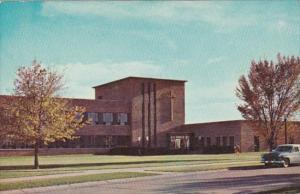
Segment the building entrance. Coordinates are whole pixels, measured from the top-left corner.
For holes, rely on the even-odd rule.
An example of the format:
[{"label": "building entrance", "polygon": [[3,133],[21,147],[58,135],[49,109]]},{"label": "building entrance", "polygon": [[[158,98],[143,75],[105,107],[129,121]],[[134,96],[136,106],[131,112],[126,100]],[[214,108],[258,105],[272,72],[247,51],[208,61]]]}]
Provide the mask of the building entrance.
[{"label": "building entrance", "polygon": [[190,136],[188,135],[171,135],[170,138],[170,146],[169,144],[170,149],[177,149],[175,150],[182,149],[186,149],[186,150],[190,149]]}]

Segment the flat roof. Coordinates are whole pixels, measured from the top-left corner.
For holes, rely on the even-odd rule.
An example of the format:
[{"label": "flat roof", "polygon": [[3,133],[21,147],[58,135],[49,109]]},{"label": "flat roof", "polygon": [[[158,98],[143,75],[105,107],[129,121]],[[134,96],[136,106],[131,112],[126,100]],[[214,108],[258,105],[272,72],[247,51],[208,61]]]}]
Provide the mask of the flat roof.
[{"label": "flat roof", "polygon": [[141,79],[152,80],[165,81],[180,82],[187,82],[187,80],[182,80],[170,79],[158,78],[146,77],[142,77],[128,76],[130,77],[126,77],[121,79],[116,80],[106,83],[95,86],[93,88],[101,87],[102,86],[112,84],[118,82],[125,81],[123,80],[136,79]]},{"label": "flat roof", "polygon": [[[242,123],[253,122],[255,121],[240,119],[236,119],[238,120],[230,120],[212,121],[206,122],[196,123],[192,123],[184,124],[184,126],[193,126],[202,125],[217,124],[232,123]],[[298,124],[299,123],[300,125],[300,121],[296,120],[291,120],[287,122],[290,123],[294,123]]]},{"label": "flat roof", "polygon": [[184,125],[186,126],[200,125],[213,124],[217,124],[234,122],[238,123],[239,122],[247,122],[247,120],[237,119],[239,120],[230,120],[212,121],[207,122],[195,123],[190,123]]}]

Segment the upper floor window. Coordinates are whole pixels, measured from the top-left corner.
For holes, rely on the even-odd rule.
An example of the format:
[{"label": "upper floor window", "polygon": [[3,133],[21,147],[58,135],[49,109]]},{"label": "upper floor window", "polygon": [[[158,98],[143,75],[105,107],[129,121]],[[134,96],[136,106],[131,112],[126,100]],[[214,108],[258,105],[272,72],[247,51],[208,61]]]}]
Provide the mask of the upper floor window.
[{"label": "upper floor window", "polygon": [[117,116],[117,123],[120,125],[127,125],[128,123],[128,114],[126,113],[118,113]]},{"label": "upper floor window", "polygon": [[113,113],[103,113],[103,124],[108,125],[112,125],[113,119]]},{"label": "upper floor window", "polygon": [[84,114],[84,120],[88,120],[89,121],[91,125],[128,125],[129,117],[128,113],[109,113],[91,112],[87,112],[85,113]]},{"label": "upper floor window", "polygon": [[88,115],[88,120],[90,121],[92,125],[95,125],[99,123],[98,114],[99,113],[92,112],[88,112],[87,117]]}]

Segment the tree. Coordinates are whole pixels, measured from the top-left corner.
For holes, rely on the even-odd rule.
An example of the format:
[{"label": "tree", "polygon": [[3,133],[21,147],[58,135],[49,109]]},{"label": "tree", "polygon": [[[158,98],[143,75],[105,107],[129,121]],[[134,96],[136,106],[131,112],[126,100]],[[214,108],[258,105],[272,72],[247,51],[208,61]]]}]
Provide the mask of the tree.
[{"label": "tree", "polygon": [[62,80],[63,76],[57,72],[44,68],[38,63],[34,61],[31,67],[21,67],[17,72],[17,77],[15,81],[14,95],[6,98],[6,103],[1,103],[5,113],[2,117],[1,123],[2,125],[1,134],[12,139],[16,142],[20,142],[35,146],[34,147],[34,166],[37,170],[39,166],[38,156],[39,152],[39,147],[43,144],[47,145],[48,143],[58,141],[56,140],[64,141],[75,138],[74,134],[77,129],[81,128],[85,124],[83,121],[83,116],[84,108],[71,105],[68,100],[59,97],[58,93],[62,90],[64,85]]},{"label": "tree", "polygon": [[300,106],[300,61],[299,57],[283,57],[278,53],[277,59],[277,63],[272,62],[274,61],[261,60],[257,62],[253,61],[248,76],[242,75],[239,80],[239,84],[236,90],[236,96],[244,103],[238,105],[238,109],[244,118],[251,121],[254,130],[258,133],[262,134],[268,144],[270,151],[276,146],[279,133],[281,129],[283,129],[285,118],[291,118]]}]

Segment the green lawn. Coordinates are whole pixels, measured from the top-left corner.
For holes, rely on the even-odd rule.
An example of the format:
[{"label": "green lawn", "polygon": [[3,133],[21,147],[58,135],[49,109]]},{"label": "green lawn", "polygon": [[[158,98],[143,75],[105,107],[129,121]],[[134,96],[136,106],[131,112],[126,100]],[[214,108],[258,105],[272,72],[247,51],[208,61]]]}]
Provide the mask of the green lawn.
[{"label": "green lawn", "polygon": [[[204,155],[194,154],[196,155],[172,155],[150,156],[121,156],[99,155],[93,155],[89,154],[81,155],[69,155],[47,156],[40,156],[41,169],[37,170],[32,169],[33,160],[33,156],[22,156],[0,157],[0,179],[17,177],[36,176],[52,174],[59,174],[77,172],[85,170],[117,169],[122,169],[154,167],[159,171],[182,172],[189,171],[213,169],[227,168],[231,165],[223,165],[223,163],[235,163],[234,166],[250,165],[246,163],[240,164],[238,162],[250,162],[252,166],[257,164],[260,159],[261,153],[251,153],[243,153],[238,155],[234,154]],[[7,170],[8,168],[12,170]]]},{"label": "green lawn", "polygon": [[26,188],[41,187],[57,185],[69,184],[78,183],[109,180],[118,179],[129,178],[147,176],[151,176],[156,175],[158,174],[150,173],[128,172],[120,172],[116,173],[107,173],[101,174],[85,175],[69,177],[53,178],[49,179],[33,180],[21,181],[10,183],[0,183],[0,191],[6,190],[21,189]]},{"label": "green lawn", "polygon": [[81,171],[65,170],[61,170],[63,169],[58,170],[46,169],[48,170],[41,169],[43,170],[2,170],[0,173],[0,180],[3,179],[12,178],[23,177],[40,176],[46,175],[59,174],[72,173],[79,172]]},{"label": "green lawn", "polygon": [[[122,156],[100,155],[85,154],[77,155],[67,155],[45,156],[40,156],[40,163],[43,167],[43,165],[47,165],[51,167],[51,165],[81,165],[81,166],[93,164],[99,165],[120,164],[145,163],[152,163],[157,162],[161,163],[176,162],[202,161],[219,160],[254,160],[259,159],[261,153],[250,152],[252,153],[243,153],[238,155],[234,154],[229,154],[207,155],[198,154],[192,155],[171,155],[149,156]],[[33,156],[11,156],[9,157],[0,157],[0,167],[5,166],[29,166],[33,164]]]}]

